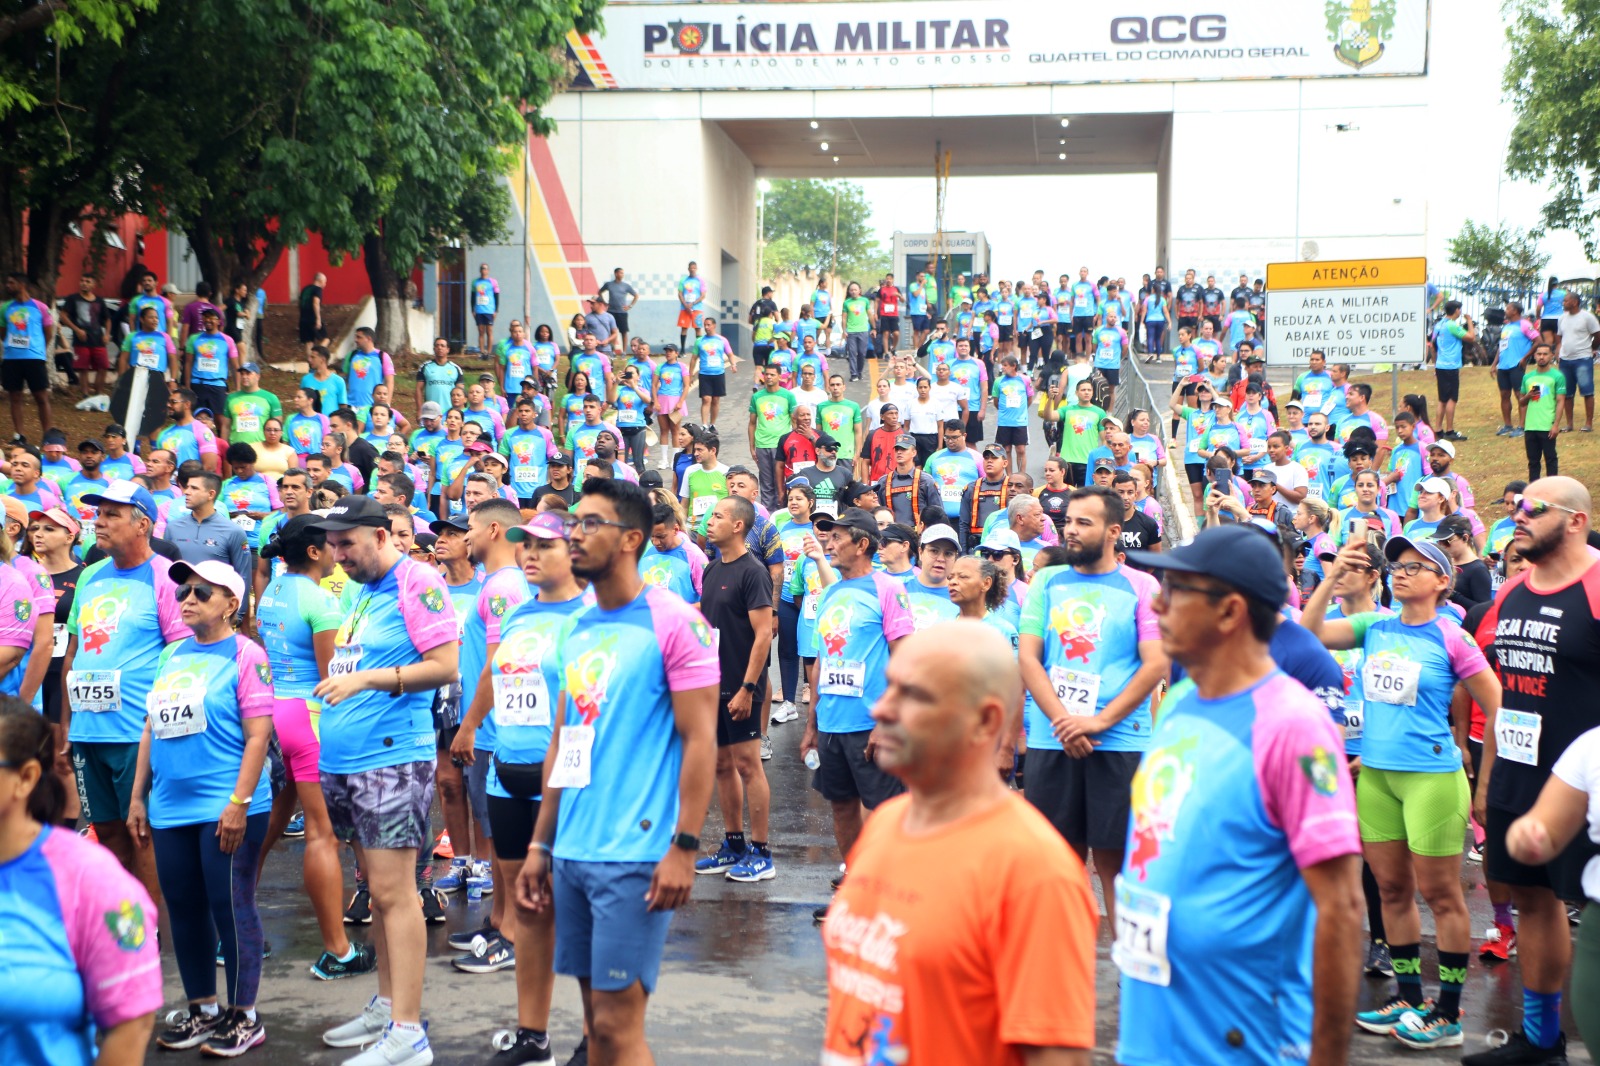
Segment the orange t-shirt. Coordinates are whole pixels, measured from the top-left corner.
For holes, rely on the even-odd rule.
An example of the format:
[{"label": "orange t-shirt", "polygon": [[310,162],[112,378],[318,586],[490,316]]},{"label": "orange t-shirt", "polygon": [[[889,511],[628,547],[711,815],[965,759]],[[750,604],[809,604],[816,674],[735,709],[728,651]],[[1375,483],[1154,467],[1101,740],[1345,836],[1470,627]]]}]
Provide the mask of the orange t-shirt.
[{"label": "orange t-shirt", "polygon": [[911,798],[903,795],[884,803],[868,822],[849,858],[849,874],[831,905],[822,933],[828,961],[829,1006],[822,1065],[957,1062],[970,1066],[1011,1066],[1022,1062],[1019,1046],[1094,1047],[1096,908],[1085,867],[1047,820],[1015,793],[990,810],[924,836],[908,836],[901,827]]}]

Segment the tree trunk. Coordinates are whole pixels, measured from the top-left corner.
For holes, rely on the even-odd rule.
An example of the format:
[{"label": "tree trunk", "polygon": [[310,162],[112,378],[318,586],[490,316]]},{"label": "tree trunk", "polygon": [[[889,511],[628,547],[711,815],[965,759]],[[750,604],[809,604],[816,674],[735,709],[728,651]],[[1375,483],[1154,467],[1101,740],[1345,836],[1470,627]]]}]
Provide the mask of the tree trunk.
[{"label": "tree trunk", "polygon": [[386,244],[381,233],[373,233],[364,239],[361,253],[371,287],[376,315],[376,343],[379,348],[394,355],[409,354],[408,310],[405,295],[405,279],[392,265],[386,253]]},{"label": "tree trunk", "polygon": [[284,250],[282,243],[274,236],[264,240],[258,238],[254,227],[246,221],[236,222],[231,229],[220,229],[212,222],[212,211],[209,205],[203,207],[192,229],[187,233],[203,278],[210,283],[219,295],[227,294],[235,280],[243,280],[252,291],[263,282],[276,266]]},{"label": "tree trunk", "polygon": [[29,210],[26,249],[27,265],[25,269],[37,297],[47,304],[53,304],[68,224],[77,220],[82,212],[79,206],[66,207],[52,195]]},{"label": "tree trunk", "polygon": [[25,272],[23,237],[25,229],[21,189],[21,174],[10,166],[0,170],[0,273]]}]

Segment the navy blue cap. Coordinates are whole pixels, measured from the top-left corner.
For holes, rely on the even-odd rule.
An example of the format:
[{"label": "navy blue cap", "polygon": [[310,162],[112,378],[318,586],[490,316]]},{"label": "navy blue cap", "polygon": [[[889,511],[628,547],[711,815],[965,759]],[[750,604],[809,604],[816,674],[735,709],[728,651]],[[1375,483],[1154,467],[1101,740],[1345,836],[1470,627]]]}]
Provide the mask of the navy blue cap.
[{"label": "navy blue cap", "polygon": [[1127,562],[1151,571],[1168,570],[1207,576],[1231,586],[1243,595],[1275,607],[1283,605],[1289,594],[1280,553],[1274,543],[1251,528],[1237,524],[1224,524],[1205,529],[1189,543],[1168,552],[1131,551],[1126,553]]}]

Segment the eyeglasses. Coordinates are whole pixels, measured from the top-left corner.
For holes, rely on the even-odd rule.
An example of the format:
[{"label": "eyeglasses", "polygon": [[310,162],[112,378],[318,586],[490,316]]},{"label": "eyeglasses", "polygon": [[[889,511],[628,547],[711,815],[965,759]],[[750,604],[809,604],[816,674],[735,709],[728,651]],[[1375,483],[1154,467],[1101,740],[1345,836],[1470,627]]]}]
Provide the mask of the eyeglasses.
[{"label": "eyeglasses", "polygon": [[563,523],[564,527],[569,534],[575,530],[581,529],[585,536],[590,536],[596,533],[603,527],[612,527],[622,530],[635,528],[628,524],[614,521],[605,520],[596,515],[592,514],[580,517],[569,516]]},{"label": "eyeglasses", "polygon": [[1386,569],[1391,574],[1400,573],[1412,578],[1423,570],[1428,570],[1443,577],[1444,572],[1439,568],[1428,563],[1412,561],[1401,563],[1390,563]]},{"label": "eyeglasses", "polygon": [[1513,498],[1511,509],[1513,515],[1519,512],[1533,518],[1542,517],[1553,509],[1560,510],[1570,514],[1581,513],[1575,509],[1566,506],[1545,501],[1533,500],[1521,494],[1516,494]]},{"label": "eyeglasses", "polygon": [[200,604],[209,603],[214,594],[214,589],[207,585],[198,585],[184,584],[177,587],[175,591],[175,599],[181,603],[188,599],[192,593]]},{"label": "eyeglasses", "polygon": [[1162,575],[1161,586],[1163,597],[1170,599],[1171,591],[1183,591],[1202,595],[1214,600],[1232,594],[1232,589],[1222,589],[1185,583],[1171,579],[1170,572]]}]

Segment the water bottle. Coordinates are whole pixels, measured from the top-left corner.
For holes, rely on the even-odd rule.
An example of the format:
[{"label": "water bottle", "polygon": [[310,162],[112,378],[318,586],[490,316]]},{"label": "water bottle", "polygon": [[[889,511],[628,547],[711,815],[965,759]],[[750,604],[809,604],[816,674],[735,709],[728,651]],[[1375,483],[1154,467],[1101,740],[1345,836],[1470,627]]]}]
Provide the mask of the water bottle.
[{"label": "water bottle", "polygon": [[807,768],[814,771],[819,769],[821,761],[819,753],[816,748],[808,748],[804,754],[804,762]]}]

